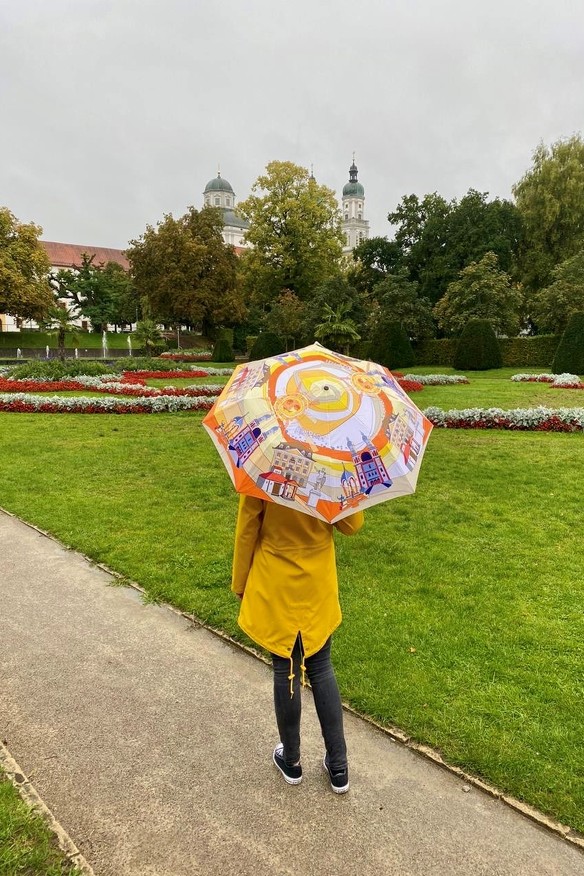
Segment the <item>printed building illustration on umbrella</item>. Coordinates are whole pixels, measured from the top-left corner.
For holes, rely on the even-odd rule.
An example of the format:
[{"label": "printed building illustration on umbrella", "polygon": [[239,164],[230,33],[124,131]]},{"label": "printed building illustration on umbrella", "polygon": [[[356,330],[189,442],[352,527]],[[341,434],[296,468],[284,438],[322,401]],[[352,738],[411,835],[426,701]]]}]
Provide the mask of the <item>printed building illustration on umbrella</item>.
[{"label": "printed building illustration on umbrella", "polygon": [[299,448],[285,442],[281,442],[273,447],[273,462],[270,471],[260,474],[257,484],[260,488],[273,495],[288,499],[295,499],[298,488],[305,489],[313,467],[313,456],[311,451],[303,448]]}]

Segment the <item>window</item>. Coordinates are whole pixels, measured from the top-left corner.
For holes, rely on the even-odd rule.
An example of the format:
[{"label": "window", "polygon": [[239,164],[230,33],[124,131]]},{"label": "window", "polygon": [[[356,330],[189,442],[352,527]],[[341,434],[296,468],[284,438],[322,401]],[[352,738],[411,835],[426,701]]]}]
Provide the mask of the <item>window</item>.
[{"label": "window", "polygon": [[347,213],[346,212],[344,217],[345,221],[348,221],[349,217],[349,214]]},{"label": "window", "polygon": [[229,197],[226,197],[226,206],[231,206],[231,202]]},{"label": "window", "polygon": [[358,214],[358,219],[361,220],[362,218],[362,214],[360,211]]},{"label": "window", "polygon": [[220,206],[220,198],[219,196],[215,196],[214,202],[215,204],[215,206]]}]

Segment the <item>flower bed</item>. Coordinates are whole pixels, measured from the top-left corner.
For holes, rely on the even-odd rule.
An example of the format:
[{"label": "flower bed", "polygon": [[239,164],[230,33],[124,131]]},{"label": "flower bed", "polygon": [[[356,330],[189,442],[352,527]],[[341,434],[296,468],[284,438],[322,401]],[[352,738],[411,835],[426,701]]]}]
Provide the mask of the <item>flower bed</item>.
[{"label": "flower bed", "polygon": [[13,392],[17,393],[40,392],[78,391],[82,388],[105,394],[118,396],[149,397],[171,396],[198,397],[217,397],[224,387],[217,385],[193,385],[181,388],[173,387],[165,387],[161,389],[147,386],[140,382],[132,380],[121,382],[117,380],[115,375],[105,375],[101,377],[82,376],[65,380],[46,381],[34,379],[14,380],[0,378],[0,393]]},{"label": "flower bed", "polygon": [[555,388],[580,389],[584,389],[584,383],[581,382],[579,376],[567,373],[557,374],[546,373],[542,374],[519,373],[512,376],[511,380],[517,382],[539,382],[550,383]]},{"label": "flower bed", "polygon": [[161,359],[181,362],[198,361],[210,361],[212,356],[212,352],[207,350],[208,351],[183,351],[177,352],[171,351],[162,353],[159,357]]},{"label": "flower bed", "polygon": [[139,382],[145,379],[188,379],[197,377],[216,376],[227,376],[232,374],[233,369],[229,368],[204,368],[205,369],[173,370],[165,370],[161,371],[149,370],[123,371],[122,376],[122,380],[130,382],[135,380]]},{"label": "flower bed", "polygon": [[116,414],[161,413],[184,411],[209,410],[215,399],[207,397],[192,398],[164,395],[153,398],[141,397],[136,399],[116,398],[56,397],[50,398],[22,393],[0,395],[0,411],[19,413],[74,413],[93,414],[112,413]]},{"label": "flower bed", "polygon": [[552,409],[541,407],[525,409],[502,410],[497,408],[483,409],[477,408],[445,411],[435,407],[429,407],[423,413],[436,427],[466,429],[502,429],[520,431],[542,431],[567,432],[584,431],[584,408],[568,408]]},{"label": "flower bed", "polygon": [[466,384],[470,384],[467,376],[457,375],[431,374],[427,375],[407,374],[402,378],[408,381],[410,380],[418,382],[423,385],[443,385]]},{"label": "flower bed", "polygon": [[423,386],[417,379],[413,379],[403,378],[399,377],[397,381],[401,388],[407,393],[421,391],[423,390]]}]

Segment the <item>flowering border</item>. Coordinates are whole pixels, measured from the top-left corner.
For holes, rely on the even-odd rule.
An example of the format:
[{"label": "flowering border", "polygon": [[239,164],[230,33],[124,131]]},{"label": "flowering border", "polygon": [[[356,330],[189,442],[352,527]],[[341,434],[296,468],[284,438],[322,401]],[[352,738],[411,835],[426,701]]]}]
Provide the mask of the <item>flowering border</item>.
[{"label": "flowering border", "polygon": [[540,431],[569,432],[584,431],[584,408],[567,408],[551,409],[543,407],[524,409],[503,410],[498,408],[482,409],[476,408],[445,411],[436,407],[429,407],[423,413],[436,427],[462,429],[501,429],[517,431]]},{"label": "flowering border", "polygon": [[134,399],[120,398],[54,397],[50,398],[23,393],[7,394],[1,393],[0,398],[0,412],[21,413],[70,413],[93,414],[141,414],[209,410],[214,403],[214,399],[209,397],[192,398],[184,396],[175,396],[165,395],[153,398],[143,397]]},{"label": "flowering border", "polygon": [[568,373],[556,374],[546,373],[538,374],[520,373],[510,377],[513,382],[539,382],[552,384],[553,388],[580,389],[584,389],[584,383],[580,381],[579,376]]},{"label": "flowering border", "polygon": [[467,376],[459,375],[429,374],[430,375],[407,374],[402,378],[405,380],[412,380],[418,382],[423,385],[449,385],[470,384]]},{"label": "flowering border", "polygon": [[147,386],[140,382],[132,380],[117,380],[116,375],[104,375],[100,377],[84,376],[75,377],[65,380],[17,379],[13,380],[0,377],[0,393],[21,393],[77,391],[84,389],[108,395],[140,397],[148,398],[165,396],[186,397],[217,397],[223,389],[222,385],[203,384],[187,386],[182,388],[174,387],[155,388]]}]

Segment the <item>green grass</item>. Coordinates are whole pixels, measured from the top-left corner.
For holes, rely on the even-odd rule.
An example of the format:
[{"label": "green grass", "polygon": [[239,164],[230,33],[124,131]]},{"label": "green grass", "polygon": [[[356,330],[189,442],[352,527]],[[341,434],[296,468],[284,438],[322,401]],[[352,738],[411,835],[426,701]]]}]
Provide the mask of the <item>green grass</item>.
[{"label": "green grass", "polygon": [[[337,539],[344,621],[334,641],[335,662],[344,698],[359,709],[439,748],[448,759],[578,829],[584,831],[584,635],[581,526],[584,459],[584,436],[576,434],[435,430],[431,436],[416,495],[370,509],[365,530],[354,539]],[[185,414],[127,417],[101,416],[0,414],[0,442],[3,449],[0,504],[144,586],[152,598],[166,600],[245,641],[236,624],[237,604],[229,591],[231,551],[237,502],[228,477],[201,425],[201,415]],[[453,387],[458,407],[468,407],[472,386]],[[541,392],[542,386],[509,384],[514,391]],[[414,397],[425,408],[428,388]],[[431,392],[445,395],[451,388],[438,386]]]},{"label": "green grass", "polygon": [[68,862],[58,846],[55,838],[48,829],[40,816],[30,810],[11,783],[0,773],[0,876],[16,876],[20,874],[28,876],[74,876],[80,872]]}]

